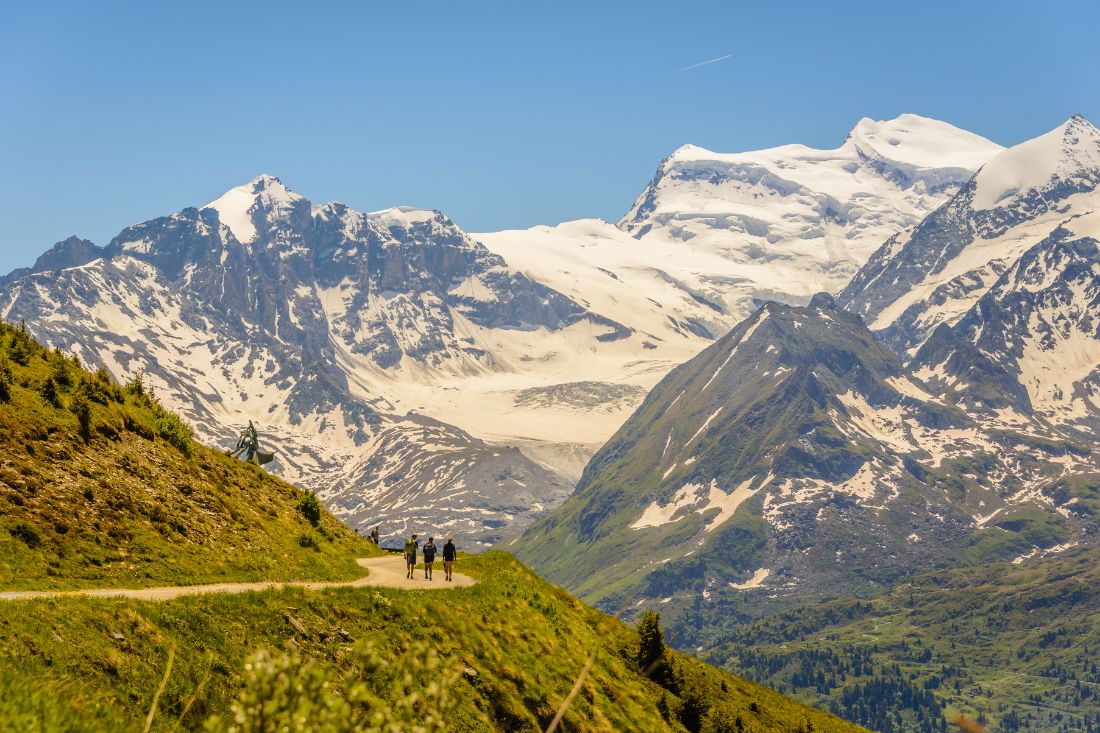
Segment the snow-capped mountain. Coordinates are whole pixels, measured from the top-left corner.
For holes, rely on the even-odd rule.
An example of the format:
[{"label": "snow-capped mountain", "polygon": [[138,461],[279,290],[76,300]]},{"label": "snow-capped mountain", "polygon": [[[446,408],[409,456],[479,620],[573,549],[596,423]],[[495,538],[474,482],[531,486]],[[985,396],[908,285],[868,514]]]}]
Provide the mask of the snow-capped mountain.
[{"label": "snow-capped mountain", "polygon": [[1072,217],[1100,209],[1100,132],[1081,116],[1075,116],[1048,133],[1005,150],[991,159],[942,207],[915,226],[892,237],[881,246],[840,295],[840,303],[864,317],[870,327],[898,349],[914,352],[940,324],[957,322],[1018,258]]},{"label": "snow-capped mountain", "polygon": [[927,380],[973,410],[1038,415],[1053,425],[1093,433],[1100,424],[1100,211],[1067,220],[1013,263],[955,325],[942,324],[918,351],[912,363]]},{"label": "snow-capped mountain", "polygon": [[[879,244],[943,203],[1001,146],[945,123],[909,115],[880,123],[862,119],[837,151],[816,151],[802,145],[787,145],[771,150],[723,155],[687,145],[664,161],[644,194],[618,226],[594,218],[566,222],[558,226],[472,234],[505,260],[510,270],[522,274],[635,331],[642,339],[620,342],[622,348],[610,358],[582,362],[596,378],[572,371],[569,379],[624,383],[649,389],[662,374],[704,348],[770,298],[801,304],[823,288],[836,291]],[[599,442],[613,434],[629,413],[601,420]],[[444,418],[467,428],[459,410]],[[507,413],[497,408],[498,422],[510,423]]]},{"label": "snow-capped mountain", "polygon": [[[119,380],[143,370],[168,404],[183,413],[209,442],[226,445],[247,419],[253,419],[280,452],[279,472],[317,491],[339,515],[360,526],[382,523],[384,536],[398,534],[420,518],[436,529],[459,532],[470,541],[491,542],[563,499],[571,486],[516,450],[487,443],[454,426],[407,412],[392,395],[392,384],[418,378],[426,390],[439,389],[432,377],[508,372],[517,350],[544,339],[541,350],[582,333],[596,344],[635,338],[630,330],[505,267],[502,260],[468,237],[440,212],[397,209],[366,215],[336,203],[316,207],[271,176],[262,176],[201,208],[191,208],[125,229],[102,251],[63,242],[28,273],[16,273],[0,290],[0,317],[25,321],[38,339],[79,355],[87,364],[107,366]],[[514,350],[497,348],[505,340]]]},{"label": "snow-capped mountain", "polygon": [[821,151],[801,145],[788,145],[766,150],[732,154],[717,153],[686,144],[661,163],[654,178],[618,226],[642,241],[675,243],[680,251],[714,253],[728,260],[716,289],[738,321],[762,298],[804,304],[815,291],[838,292],[885,239],[916,223],[951,197],[976,169],[1002,149],[997,144],[942,122],[907,114],[889,121],[860,120],[838,149]]},{"label": "snow-capped mountain", "polygon": [[915,227],[888,240],[840,295],[842,304],[863,316],[885,341],[912,356],[921,374],[973,408],[1033,411],[1056,425],[1092,431],[1100,415],[1096,387],[1100,374],[1100,262],[1095,245],[1100,236],[1100,130],[1078,115],[1054,130],[995,155],[948,203]]},{"label": "snow-capped mountain", "polygon": [[588,465],[575,493],[564,505],[531,526],[511,548],[551,578],[618,613],[654,604],[666,610],[683,635],[802,596],[869,590],[923,568],[998,559],[1020,561],[1098,539],[1100,444],[1095,438],[1100,404],[1100,227],[1095,186],[1100,179],[1100,133],[1079,116],[1047,135],[996,154],[937,209],[884,243],[842,295],[843,311],[822,294],[804,308],[768,303],[699,355],[670,373]]},{"label": "snow-capped mountain", "polygon": [[[78,353],[90,364],[105,362],[120,379],[144,368],[172,406],[186,413],[210,441],[224,441],[251,418],[280,445],[283,475],[314,488],[347,520],[366,526],[404,516],[428,517],[452,503],[473,519],[463,527],[487,540],[519,526],[563,497],[590,457],[670,369],[692,357],[769,298],[800,301],[861,257],[871,237],[891,235],[946,198],[997,146],[945,124],[907,115],[888,122],[861,121],[838,151],[813,151],[800,145],[725,157],[717,167],[697,148],[682,150],[665,162],[643,200],[619,227],[593,219],[528,230],[469,236],[440,212],[402,207],[366,214],[336,202],[317,206],[270,176],[262,176],[201,206],[128,228],[104,249],[75,238],[59,244],[31,267],[0,280],[0,317],[25,320],[47,342]],[[761,205],[775,218],[757,232]]]},{"label": "snow-capped mountain", "polygon": [[544,574],[604,608],[623,613],[648,606],[662,608],[687,640],[700,614],[729,619],[792,598],[874,590],[920,569],[969,561],[1018,560],[1096,539],[1100,530],[1093,516],[1100,503],[1095,474],[1100,471],[1094,438],[1063,434],[1025,411],[978,416],[921,381],[853,315],[821,293],[806,308],[769,303],[695,358],[671,372],[589,464],[573,497],[532,526],[509,547]]}]

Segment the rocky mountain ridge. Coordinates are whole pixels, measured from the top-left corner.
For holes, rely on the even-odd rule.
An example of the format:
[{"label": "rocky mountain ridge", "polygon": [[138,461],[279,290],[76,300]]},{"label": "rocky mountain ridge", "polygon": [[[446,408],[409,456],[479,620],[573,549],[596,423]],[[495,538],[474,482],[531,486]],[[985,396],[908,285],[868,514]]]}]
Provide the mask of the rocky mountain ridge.
[{"label": "rocky mountain ridge", "polygon": [[[1047,135],[1004,151],[917,226],[887,241],[839,298],[844,310],[822,293],[803,309],[769,302],[728,334],[667,376],[589,464],[573,497],[510,546],[536,568],[614,612],[662,606],[674,616],[685,644],[707,644],[707,634],[727,623],[802,599],[875,591],[923,569],[993,561],[1021,562],[1095,542],[1100,447],[1095,438],[1097,372],[1100,364],[1100,264],[1091,162],[1099,133],[1077,116]],[[967,292],[930,290],[945,262],[974,265]],[[907,303],[914,317],[879,329],[893,302]],[[1030,188],[1016,185],[1017,160],[1027,160]],[[916,333],[896,324],[919,323],[932,337],[908,342]],[[944,291],[961,305],[944,307]]]},{"label": "rocky mountain ridge", "polygon": [[[502,261],[474,242],[440,213],[406,210],[363,215],[337,203],[315,207],[271,176],[262,176],[203,208],[192,208],[125,229],[92,260],[63,270],[41,269],[9,280],[0,297],[3,318],[24,321],[38,338],[126,379],[141,370],[170,405],[182,412],[211,444],[227,444],[248,418],[257,422],[280,455],[279,473],[318,492],[335,512],[354,526],[382,524],[385,536],[402,533],[421,519],[441,532],[461,533],[471,541],[488,542],[568,494],[569,484],[514,450],[489,445],[455,427],[417,415],[400,416],[395,405],[361,375],[402,363],[410,369],[435,369],[459,374],[492,368],[494,357],[470,336],[473,329],[564,329],[583,321],[600,338],[615,340],[628,331],[528,278],[506,272]],[[63,242],[45,262],[52,263],[70,246]],[[453,490],[444,510],[437,489]]]}]

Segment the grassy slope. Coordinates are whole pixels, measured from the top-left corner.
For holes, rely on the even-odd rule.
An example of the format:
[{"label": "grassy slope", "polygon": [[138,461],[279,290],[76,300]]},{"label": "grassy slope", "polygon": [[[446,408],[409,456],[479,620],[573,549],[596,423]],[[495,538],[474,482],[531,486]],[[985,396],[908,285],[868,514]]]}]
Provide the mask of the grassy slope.
[{"label": "grassy slope", "polygon": [[[660,526],[636,530],[629,528],[655,496],[666,500],[688,482],[733,487],[748,479],[803,477],[842,482],[869,458],[888,459],[881,444],[845,437],[833,424],[834,397],[856,386],[866,394],[895,394],[884,380],[902,372],[900,364],[855,317],[840,311],[771,305],[765,313],[746,320],[705,351],[670,372],[588,465],[575,493],[563,505],[527,529],[514,545],[502,546],[581,597],[610,612],[630,609],[638,596],[674,598],[666,615],[689,614],[692,602],[707,587],[714,599],[707,605],[720,608],[706,624],[718,629],[783,602],[759,597],[748,603],[721,582],[708,588],[707,579],[746,580],[761,566],[796,574],[803,594],[872,593],[911,572],[907,565],[930,567],[938,558],[905,539],[913,530],[904,512],[897,512],[898,526],[879,516],[870,527],[859,512],[840,514],[841,503],[823,509],[826,521],[806,520],[803,534],[778,536],[763,519],[763,492],[744,502],[730,521],[710,533],[703,533],[703,517],[692,513]],[[894,479],[906,496],[896,504],[925,515],[924,496],[930,491],[904,472]],[[965,536],[930,526],[921,530],[927,548],[965,544]],[[680,644],[706,644],[708,633],[696,634],[700,623],[675,623]],[[689,466],[680,457],[666,476],[666,447],[686,440],[679,453],[693,458]],[[966,419],[950,407],[925,407],[946,423]],[[778,382],[773,375],[782,369],[794,372]],[[836,564],[837,550],[843,550],[848,562]],[[704,424],[710,427],[695,439],[687,439]]]},{"label": "grassy slope", "polygon": [[[663,721],[657,706],[663,690],[633,669],[629,660],[638,641],[631,627],[590,608],[546,582],[502,552],[461,561],[462,570],[479,578],[480,584],[468,589],[437,593],[373,589],[311,593],[289,590],[234,596],[196,596],[162,604],[96,599],[71,599],[0,604],[0,719],[34,708],[33,700],[50,701],[47,727],[73,725],[75,730],[137,730],[163,672],[168,647],[177,645],[175,667],[159,706],[158,728],[195,728],[212,712],[224,710],[236,688],[244,660],[254,648],[296,646],[306,657],[326,659],[338,665],[353,642],[372,640],[392,659],[416,640],[430,641],[442,653],[477,671],[476,678],[462,677],[452,691],[460,701],[459,713],[449,721],[451,730],[541,730],[548,724],[590,654],[595,654],[595,665],[565,719],[564,730],[660,731],[680,729]],[[676,655],[714,705],[719,701],[751,731],[796,731],[811,721],[816,731],[857,731],[856,727],[685,656]],[[181,720],[182,709],[209,674],[198,698]]]},{"label": "grassy slope", "polygon": [[[374,548],[323,510],[315,528],[296,507],[306,494],[260,469],[189,441],[178,447],[162,437],[173,421],[149,397],[116,387],[103,377],[89,374],[72,361],[39,346],[16,329],[0,323],[0,371],[11,371],[10,399],[0,402],[0,590],[159,585],[234,580],[340,579],[362,575],[353,558],[369,555]],[[90,395],[91,424],[87,442],[81,437],[77,415],[78,394]],[[60,377],[58,406],[49,405],[39,391],[47,378]]]},{"label": "grassy slope", "polygon": [[[211,714],[224,713],[240,687],[246,659],[258,648],[298,650],[303,657],[345,666],[351,644],[368,640],[394,658],[416,640],[428,641],[444,655],[478,672],[457,682],[460,709],[449,725],[452,730],[537,730],[546,726],[590,653],[596,655],[593,669],[564,722],[563,730],[676,730],[658,711],[658,701],[681,704],[631,666],[638,635],[627,625],[591,609],[506,556],[497,553],[462,562],[463,570],[482,580],[475,588],[439,594],[373,589],[346,589],[315,593],[291,589],[239,595],[192,596],[165,603],[74,597],[0,603],[0,730],[139,730],[164,669],[169,648],[176,650],[174,667],[158,709],[155,729],[197,729]],[[8,390],[0,411],[0,589],[161,585],[236,579],[327,579],[360,575],[352,559],[377,552],[324,511],[314,527],[297,507],[305,494],[258,469],[191,442],[172,417],[139,390],[125,390],[34,343],[20,331],[0,323],[0,378]],[[816,731],[857,731],[856,727],[687,657],[676,655],[695,696],[751,731],[797,731],[812,722]],[[84,438],[77,415],[81,401],[90,396],[91,422]],[[49,377],[58,381],[58,396],[52,406],[40,390]],[[305,536],[317,547],[301,546]]]},{"label": "grassy slope", "polygon": [[[889,671],[896,665],[902,677],[931,692],[945,709],[989,717],[995,731],[1100,731],[1100,572],[1100,550],[1089,551],[1018,565],[992,565],[925,575],[868,601],[839,601],[807,607],[764,619],[737,631],[732,641],[706,656],[738,673],[765,677],[801,699],[852,716],[842,698],[872,679],[896,676]],[[864,660],[853,670],[853,659]]]}]

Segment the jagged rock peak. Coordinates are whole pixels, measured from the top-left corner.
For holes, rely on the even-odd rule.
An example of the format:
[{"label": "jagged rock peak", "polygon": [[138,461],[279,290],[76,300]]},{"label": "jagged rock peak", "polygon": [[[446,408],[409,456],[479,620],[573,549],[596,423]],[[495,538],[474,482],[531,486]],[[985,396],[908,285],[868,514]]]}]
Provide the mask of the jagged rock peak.
[{"label": "jagged rock peak", "polygon": [[1042,190],[1062,182],[1070,184],[1074,188],[1092,187],[1100,176],[1100,131],[1080,114],[1075,114],[1053,130],[1006,150],[989,160],[975,176],[975,189],[972,207],[976,210],[1004,207],[1028,192]]},{"label": "jagged rock peak", "polygon": [[280,179],[270,174],[261,174],[248,182],[227,191],[221,196],[201,208],[216,210],[222,224],[226,225],[240,242],[245,243],[253,241],[258,234],[252,215],[258,211],[273,212],[285,211],[306,200],[303,196],[286,187]]}]

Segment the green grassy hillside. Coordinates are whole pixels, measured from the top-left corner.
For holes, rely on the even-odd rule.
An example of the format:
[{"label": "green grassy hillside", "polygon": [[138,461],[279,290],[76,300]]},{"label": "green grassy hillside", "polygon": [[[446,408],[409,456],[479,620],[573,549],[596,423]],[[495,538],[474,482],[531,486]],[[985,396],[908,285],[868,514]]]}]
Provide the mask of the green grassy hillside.
[{"label": "green grassy hillside", "polygon": [[[740,628],[705,658],[740,674],[763,679],[806,701],[884,731],[942,731],[945,716],[960,712],[989,721],[992,733],[1100,732],[1100,550],[1092,549],[1058,557],[1018,564],[999,564],[924,575],[874,598],[817,604],[771,616]],[[887,720],[886,710],[901,712],[900,719]]]},{"label": "green grassy hillside", "polygon": [[[163,603],[76,596],[0,601],[0,731],[140,731],[152,709],[152,730],[282,730],[283,723],[301,731],[408,730],[414,722],[425,730],[544,731],[580,677],[580,682],[559,731],[857,731],[861,729],[686,656],[659,647],[655,664],[643,667],[639,635],[630,626],[590,608],[505,555],[494,553],[460,563],[479,583],[471,588],[438,593],[364,588],[312,592],[284,589],[236,595],[189,596]],[[378,552],[295,488],[193,441],[188,427],[162,408],[140,382],[122,387],[33,342],[20,328],[0,326],[0,590],[167,585],[232,580],[340,579],[362,575],[353,558]]]},{"label": "green grassy hillside", "polygon": [[192,440],[190,428],[161,407],[140,381],[124,387],[113,384],[105,372],[89,373],[64,355],[44,349],[18,328],[0,324],[0,590],[156,585],[235,580],[339,579],[361,575],[353,559],[369,554],[374,548],[324,511],[309,513],[310,496],[250,464],[231,459]]},{"label": "green grassy hillside", "polygon": [[168,650],[175,647],[174,664],[155,716],[156,729],[197,729],[214,713],[226,714],[241,688],[246,661],[259,648],[289,651],[342,679],[348,673],[369,678],[373,689],[384,689],[409,668],[408,652],[426,645],[439,657],[428,679],[414,678],[412,688],[424,691],[429,681],[446,681],[449,701],[446,730],[544,731],[591,655],[594,663],[565,717],[562,730],[647,731],[683,730],[680,719],[694,720],[693,731],[855,731],[859,728],[681,654],[669,652],[675,694],[643,675],[636,664],[638,636],[630,626],[589,608],[500,552],[461,561],[462,569],[480,580],[473,588],[443,592],[404,591],[384,589],[340,589],[321,593],[287,590],[232,596],[193,596],[166,603],[71,598],[0,604],[0,719],[45,724],[45,729],[139,731],[166,667]]}]

